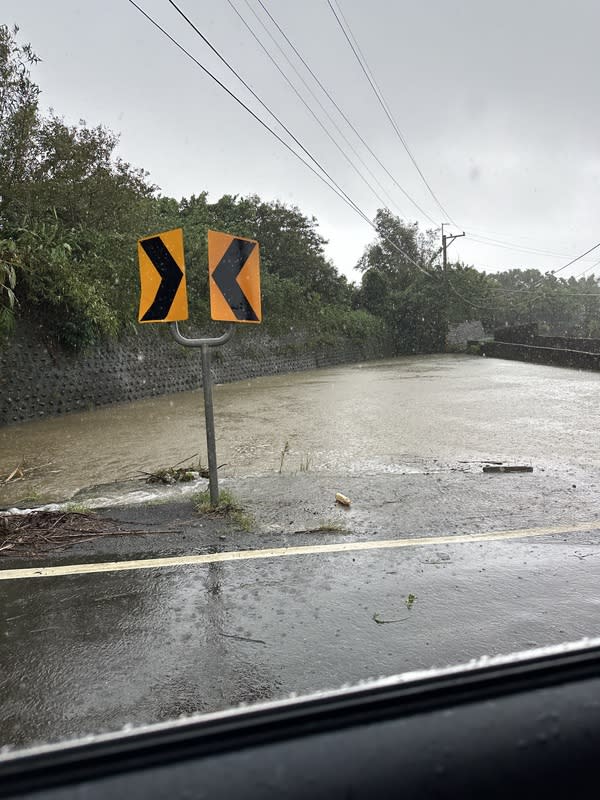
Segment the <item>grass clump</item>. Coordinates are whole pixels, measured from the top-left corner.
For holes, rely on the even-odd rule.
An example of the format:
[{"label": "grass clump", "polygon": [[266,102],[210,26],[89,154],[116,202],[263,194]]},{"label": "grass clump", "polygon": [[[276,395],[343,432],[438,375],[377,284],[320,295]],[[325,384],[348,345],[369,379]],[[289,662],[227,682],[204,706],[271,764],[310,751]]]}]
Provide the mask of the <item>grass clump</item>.
[{"label": "grass clump", "polygon": [[308,453],[305,457],[301,457],[300,464],[300,472],[309,472],[311,465],[311,459]]},{"label": "grass clump", "polygon": [[315,532],[345,532],[346,530],[344,526],[341,522],[337,521],[325,521],[318,526],[315,530]]},{"label": "grass clump", "polygon": [[216,506],[212,506],[210,500],[210,492],[207,490],[194,495],[193,499],[195,509],[198,513],[203,514],[227,518],[235,528],[247,532],[251,532],[255,521],[253,515],[244,509],[239,503],[233,494],[229,490],[225,489],[220,491],[219,496],[219,501]]},{"label": "grass clump", "polygon": [[286,456],[290,450],[289,445],[289,441],[286,441],[281,451],[280,456],[279,474],[281,474],[283,470],[284,462]]},{"label": "grass clump", "polygon": [[65,512],[73,514],[94,514],[93,510],[88,506],[83,503],[71,502],[66,504],[64,508]]}]

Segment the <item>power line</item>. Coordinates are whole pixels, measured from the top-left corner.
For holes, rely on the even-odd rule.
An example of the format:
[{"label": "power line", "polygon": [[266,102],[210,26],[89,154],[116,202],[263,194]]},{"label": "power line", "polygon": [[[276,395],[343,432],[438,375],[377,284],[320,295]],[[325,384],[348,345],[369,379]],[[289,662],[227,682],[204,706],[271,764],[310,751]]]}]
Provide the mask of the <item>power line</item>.
[{"label": "power line", "polygon": [[[513,289],[502,287],[489,287],[489,291],[508,293],[529,294],[533,292],[536,292],[538,296],[543,297],[542,293],[538,290],[534,289]],[[598,292],[588,292],[566,291],[561,289],[557,292],[562,296],[568,296],[581,297],[590,296],[600,298],[600,286]]]},{"label": "power line", "polygon": [[353,53],[368,81],[374,93],[404,148],[432,197],[444,215],[452,224],[456,224],[439,199],[419,166],[408,145],[374,77],[347,20],[336,1],[338,14],[331,0],[327,0],[329,6]]},{"label": "power line", "polygon": [[[315,163],[331,181],[330,183],[310,164],[298,153],[248,106],[198,60],[133,0],[128,0],[143,16],[201,69],[236,102],[246,110],[258,123],[272,134],[287,149],[306,166],[321,180],[335,192],[354,210],[363,215],[356,205],[337,185],[328,174],[313,157],[308,154]],[[295,137],[275,115],[269,112],[289,135],[296,141]],[[372,224],[366,215],[364,220]]]},{"label": "power line", "polygon": [[[326,127],[303,97],[251,27],[233,2],[233,0],[227,0],[230,6],[281,75],[328,137],[346,160],[351,167],[384,207],[388,204],[367,180],[347,154],[327,129]],[[352,148],[356,156],[370,173],[372,178],[378,183],[377,179],[362,160],[357,152]],[[385,189],[379,184],[381,189],[385,192]],[[351,148],[353,146],[347,142]],[[250,10],[254,10],[249,6]]]},{"label": "power line", "polygon": [[[432,224],[437,225],[437,221],[421,207],[401,185],[386,167],[365,140],[345,113],[340,107],[332,95],[324,85],[287,35],[281,26],[273,16],[262,0],[257,1],[266,14],[317,84],[344,120],[371,155],[392,181],[394,184],[422,215],[429,220]],[[284,53],[287,61],[294,69],[298,73],[292,62]],[[316,99],[315,95],[311,92],[312,96]],[[247,0],[244,1],[249,5]]]},{"label": "power line", "polygon": [[[504,269],[500,269],[496,266],[481,263],[477,260],[476,264],[468,264],[467,260],[462,259],[460,263],[462,263],[466,266],[479,272],[483,272],[492,277],[502,274],[510,270],[522,271],[522,267],[511,267]],[[566,280],[577,279],[589,271],[600,265],[600,261],[596,261],[580,273],[566,278]],[[531,269],[535,269],[536,271],[541,273],[541,269],[532,267]]]},{"label": "power line", "polygon": [[[491,276],[505,271],[512,270],[516,270],[521,271],[523,267],[509,267],[505,269],[500,269],[496,266],[481,264],[478,260],[476,264],[470,264],[466,263],[466,260],[462,259],[462,263],[466,266],[476,270],[477,272],[482,271],[485,273],[489,273]],[[537,269],[536,267],[531,269]]]},{"label": "power line", "polygon": [[[326,176],[347,201],[362,218],[378,233],[376,226],[369,218],[348,195],[288,128],[279,119],[249,85],[210,42],[191,20],[173,0],[167,0],[171,5],[222,62],[251,93],[261,105],[280,125]],[[425,270],[394,242],[386,237],[382,237],[410,262],[426,275],[432,277],[430,273]]]},{"label": "power line", "polygon": [[[318,167],[338,191],[335,193],[341,193],[347,202],[373,229],[377,231],[376,227],[366,214],[349,196],[317,160],[257,94],[197,27],[193,22],[173,0],[167,0],[170,4],[210,49],[233,74],[271,116]],[[431,277],[430,273],[424,270],[392,240],[387,240],[396,250],[420,270]],[[245,104],[238,100],[246,109]]]},{"label": "power line", "polygon": [[[464,224],[469,231],[476,235],[486,237],[491,237],[502,240],[505,234],[505,231],[499,231],[485,227],[480,227],[477,223],[473,224],[464,221]],[[523,246],[533,247],[535,244],[527,244],[536,242],[540,239],[537,237],[524,234],[511,236],[511,240],[523,243]]]},{"label": "power line", "polygon": [[[453,293],[457,296],[464,302],[473,307],[482,310],[498,312],[504,311],[503,308],[496,306],[485,306],[474,302],[466,297],[455,288],[453,284],[449,280],[448,284]],[[594,293],[560,292],[561,295],[566,294],[570,296],[582,297],[589,296],[600,300],[600,293]],[[533,298],[523,297],[517,298],[512,298],[513,302],[517,302],[521,301],[526,302],[533,302],[539,299],[547,299],[544,295],[538,292]],[[536,290],[507,290],[507,292],[515,292],[524,294],[528,294]],[[503,290],[487,287],[491,291],[501,291]]]},{"label": "power line", "polygon": [[590,270],[600,265],[600,260],[595,262],[591,265],[587,267],[581,272],[574,276],[569,276],[575,279],[578,279]]},{"label": "power line", "polygon": [[[359,208],[348,196],[322,166],[272,110],[265,103],[252,88],[230,64],[226,59],[197,27],[193,22],[173,0],[168,0],[169,3],[227,68],[253,96],[267,112],[285,131],[303,151],[318,167],[347,199],[354,207]],[[248,110],[248,107],[231,92],[230,93],[242,106]],[[211,77],[215,77],[206,68],[202,67]]]},{"label": "power line", "polygon": [[[513,294],[526,295],[518,299],[513,297],[513,302],[517,302],[520,300],[534,302],[539,299],[546,299],[544,292],[540,290],[539,286],[543,281],[543,277],[534,287],[527,289],[513,289],[502,287],[487,287],[489,291],[493,291]],[[495,311],[502,311],[496,306],[485,306],[473,302],[460,293],[454,286],[451,281],[448,281],[448,286],[456,296],[469,305],[480,310]],[[600,292],[588,292],[566,291],[562,289],[557,293],[562,296],[566,295],[576,297],[592,297],[600,299]],[[552,275],[576,262],[594,250],[600,247],[600,242],[559,269],[550,273]],[[582,272],[582,274],[595,266],[600,265],[600,260]],[[525,297],[534,294],[532,298]]]},{"label": "power line", "polygon": [[600,248],[600,242],[599,242],[580,255],[574,258],[570,261],[559,268],[550,272],[554,275],[557,273],[565,269],[578,261],[579,261],[590,253],[599,248]]},{"label": "power line", "polygon": [[[534,294],[532,301],[545,297],[544,293],[539,288],[544,279],[542,278],[534,287],[527,289],[513,289],[502,287],[488,287],[488,291],[493,291],[514,294],[529,295]],[[447,282],[453,292],[463,301],[472,306],[483,310],[496,311],[500,311],[499,307],[489,306],[484,306],[474,303],[460,293],[456,289],[450,281]],[[558,294],[579,297],[591,297],[600,298],[600,292],[581,292],[565,291],[563,288]],[[577,257],[559,269],[563,269],[579,260],[590,252],[600,247],[600,242],[583,254]],[[596,266],[600,264],[600,260],[582,272],[580,275]],[[554,271],[549,274],[554,275]]]},{"label": "power line", "polygon": [[[257,12],[252,6],[248,0],[244,0],[246,5],[266,33],[289,65],[293,70],[311,96],[325,114],[340,136],[341,136],[374,181],[388,199],[390,203],[401,217],[405,216],[403,212],[399,209],[394,200],[373,172],[336,122],[333,117],[317,96],[285,51],[277,41]],[[227,0],[231,4],[233,0]],[[267,14],[271,16],[268,11],[267,9]]]},{"label": "power line", "polygon": [[[206,67],[185,48],[133,0],[127,0],[131,5],[193,62],[237,103],[243,108],[264,128],[270,133],[290,152],[307,167],[326,185],[379,234],[375,225],[359,207],[343,190],[279,119],[241,78],[239,79],[268,112],[306,153],[322,172],[323,176],[297,152],[288,143]],[[427,276],[433,278],[432,274],[426,271],[393,241],[384,236],[383,238],[401,255]],[[211,49],[227,64],[227,63],[214,47],[206,40]],[[238,77],[234,70],[227,65],[232,72]],[[198,32],[204,41],[204,36]],[[327,176],[330,182],[323,175]],[[169,0],[173,6],[177,7]]]},{"label": "power line", "polygon": [[569,255],[553,252],[555,251],[544,250],[515,244],[509,241],[478,235],[467,229],[469,240],[481,244],[524,253],[559,258],[569,258]]},{"label": "power line", "polygon": [[457,290],[451,281],[448,281],[448,285],[452,292],[464,302],[469,305],[480,310],[495,311],[499,311],[502,310],[495,306],[485,306],[474,302],[465,297],[462,293]]},{"label": "power line", "polygon": [[530,250],[563,258],[569,258],[571,254],[563,252],[551,251],[538,245],[539,237],[523,235],[511,235],[509,239],[504,238],[506,232],[500,232],[473,226],[467,225],[465,229],[470,237],[474,237],[478,239],[491,240],[492,242],[517,246],[526,250]]},{"label": "power line", "polygon": [[[518,298],[511,298],[513,302],[523,301],[532,303],[540,299],[547,299],[543,292],[536,288],[526,289],[510,289],[502,287],[486,287],[490,291],[496,291],[514,294],[525,295]],[[480,310],[499,312],[503,310],[497,306],[486,306],[473,302],[458,291],[451,281],[448,282],[449,287],[455,295],[459,297],[462,301],[471,306]],[[577,292],[561,290],[558,294],[562,296],[566,295],[576,297],[593,297],[600,300],[600,292]],[[533,293],[534,297],[527,297]],[[599,260],[596,264],[600,264]]]}]

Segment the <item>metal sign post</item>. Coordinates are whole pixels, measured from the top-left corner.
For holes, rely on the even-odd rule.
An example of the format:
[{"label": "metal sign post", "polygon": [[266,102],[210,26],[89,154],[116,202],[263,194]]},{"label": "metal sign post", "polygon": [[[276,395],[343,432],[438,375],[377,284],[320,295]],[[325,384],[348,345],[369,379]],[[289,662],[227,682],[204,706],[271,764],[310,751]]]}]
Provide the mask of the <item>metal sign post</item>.
[{"label": "metal sign post", "polygon": [[209,472],[209,482],[210,502],[213,507],[218,506],[219,498],[216,447],[212,392],[212,377],[210,363],[211,359],[210,348],[223,345],[233,337],[234,327],[229,328],[222,336],[214,338],[187,338],[180,331],[177,322],[171,322],[170,326],[171,332],[176,342],[187,347],[200,347],[202,363],[202,380],[204,400],[208,466]]},{"label": "metal sign post", "polygon": [[[174,340],[182,346],[201,348],[204,403],[211,507],[217,506],[219,501],[215,432],[213,409],[210,348],[223,345],[232,338],[234,327],[229,328],[222,336],[214,338],[186,338],[179,330],[178,321],[188,319],[188,311],[183,233],[181,228],[138,239],[138,251],[141,295],[138,322],[169,323]],[[257,241],[214,231],[208,231],[208,258],[211,319],[219,321],[256,324],[262,322],[262,305],[260,287],[260,264],[259,245]]]}]

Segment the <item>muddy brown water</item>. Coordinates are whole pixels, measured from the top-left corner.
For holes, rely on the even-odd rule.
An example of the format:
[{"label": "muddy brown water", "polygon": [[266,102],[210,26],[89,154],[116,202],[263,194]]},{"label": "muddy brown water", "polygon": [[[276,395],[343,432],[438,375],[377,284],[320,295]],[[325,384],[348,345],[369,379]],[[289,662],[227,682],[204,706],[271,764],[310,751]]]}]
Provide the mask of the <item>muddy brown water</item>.
[{"label": "muddy brown water", "polygon": [[[515,362],[455,355],[436,355],[401,358],[262,378],[214,387],[218,458],[223,476],[236,477],[277,473],[283,457],[283,472],[311,471],[361,474],[447,469],[462,463],[489,459],[517,463],[599,466],[600,374]],[[20,462],[33,469],[24,480],[0,486],[0,507],[19,502],[62,500],[87,487],[139,477],[139,473],[170,465],[196,453],[207,463],[201,389],[6,427],[0,430],[0,475],[7,476]]]}]

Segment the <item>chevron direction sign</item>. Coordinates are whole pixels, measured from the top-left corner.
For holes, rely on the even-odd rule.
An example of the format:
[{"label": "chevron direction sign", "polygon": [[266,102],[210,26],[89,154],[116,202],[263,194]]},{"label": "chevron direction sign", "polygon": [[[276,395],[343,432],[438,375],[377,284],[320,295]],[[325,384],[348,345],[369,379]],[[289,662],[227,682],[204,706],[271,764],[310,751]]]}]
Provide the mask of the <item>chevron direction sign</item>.
[{"label": "chevron direction sign", "polygon": [[208,235],[208,255],[211,316],[213,320],[242,323],[261,323],[262,317],[260,282],[260,269],[259,246],[257,241],[209,230]]},{"label": "chevron direction sign", "polygon": [[183,230],[179,228],[143,238],[138,241],[138,253],[141,289],[138,320],[142,323],[151,322],[174,322],[188,319],[188,310],[183,239]]}]

